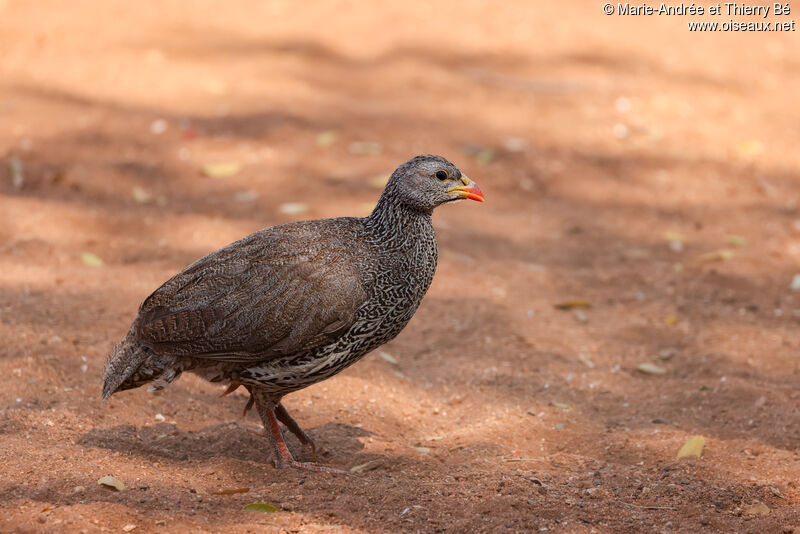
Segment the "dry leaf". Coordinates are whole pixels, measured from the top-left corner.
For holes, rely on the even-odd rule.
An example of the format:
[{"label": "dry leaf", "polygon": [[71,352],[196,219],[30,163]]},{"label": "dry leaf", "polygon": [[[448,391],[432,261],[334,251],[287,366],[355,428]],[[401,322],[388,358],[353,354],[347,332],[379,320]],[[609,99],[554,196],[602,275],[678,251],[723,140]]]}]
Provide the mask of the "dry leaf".
[{"label": "dry leaf", "polygon": [[745,156],[755,156],[761,154],[763,151],[763,146],[761,142],[757,140],[747,140],[741,142],[736,145],[736,150],[740,155]]},{"label": "dry leaf", "polygon": [[122,491],[125,489],[125,485],[115,477],[108,475],[102,477],[97,481],[98,485],[102,485],[108,487],[113,488],[118,491]]},{"label": "dry leaf", "polygon": [[594,362],[592,360],[592,355],[588,353],[579,353],[578,355],[578,359],[588,367],[590,368],[594,368],[595,366]]},{"label": "dry leaf", "polygon": [[748,514],[757,515],[765,515],[769,514],[771,510],[768,506],[764,504],[759,502],[752,505],[747,508],[746,511]]},{"label": "dry leaf", "polygon": [[375,469],[384,463],[382,459],[376,459],[371,461],[370,461],[360,465],[355,466],[349,470],[352,473],[358,473],[370,471]]},{"label": "dry leaf", "polygon": [[649,362],[645,362],[638,365],[637,370],[641,372],[646,374],[657,375],[661,375],[666,374],[667,370],[664,368]]},{"label": "dry leaf", "polygon": [[398,361],[392,356],[388,353],[384,351],[378,351],[378,355],[383,359],[391,364],[396,365],[398,364]]},{"label": "dry leaf", "polygon": [[563,403],[551,401],[549,404],[554,407],[564,410],[571,410],[572,408],[570,405]]},{"label": "dry leaf", "polygon": [[139,186],[135,186],[132,191],[132,197],[137,203],[144,204],[148,203],[152,201],[152,195],[148,192]]},{"label": "dry leaf", "polygon": [[591,303],[585,300],[577,299],[562,302],[555,304],[554,307],[561,310],[569,310],[575,308],[586,308],[591,307]]},{"label": "dry leaf", "polygon": [[678,242],[683,243],[687,240],[685,236],[679,232],[671,231],[666,231],[663,235],[666,240],[672,242]]},{"label": "dry leaf", "polygon": [[128,524],[121,528],[125,532],[130,532],[137,528],[137,525],[133,524]]},{"label": "dry leaf", "polygon": [[722,249],[720,250],[714,251],[706,253],[698,257],[699,261],[704,263],[729,260],[735,256],[735,251],[728,249]]},{"label": "dry leaf", "polygon": [[231,488],[218,491],[213,491],[209,493],[216,495],[231,495],[244,493],[248,493],[251,489],[248,487],[243,487],[239,488]]},{"label": "dry leaf", "polygon": [[208,164],[202,167],[202,171],[207,177],[214,178],[221,178],[234,176],[242,170],[242,164],[238,162],[226,162],[224,163]]},{"label": "dry leaf", "polygon": [[724,242],[728,245],[736,247],[743,247],[747,245],[747,240],[745,237],[737,235],[729,235],[725,237]]},{"label": "dry leaf", "polygon": [[349,144],[348,149],[350,153],[357,155],[378,155],[382,153],[382,148],[381,143],[360,141],[356,141]]},{"label": "dry leaf", "polygon": [[282,510],[267,503],[255,502],[247,505],[243,507],[243,510],[254,511],[264,513],[272,513],[279,512]]},{"label": "dry leaf", "polygon": [[689,456],[693,456],[700,457],[702,454],[705,442],[705,438],[700,435],[695,435],[690,438],[682,447],[679,451],[676,458],[677,459]]},{"label": "dry leaf", "polygon": [[316,145],[323,147],[328,146],[334,143],[338,138],[337,132],[328,130],[330,131],[324,131],[318,134],[316,138]]},{"label": "dry leaf", "polygon": [[664,323],[670,326],[671,326],[677,323],[678,319],[678,317],[674,316],[669,316],[665,318],[664,319]]},{"label": "dry leaf", "polygon": [[81,261],[86,265],[92,267],[100,267],[104,265],[104,263],[102,259],[96,255],[92,253],[88,252],[83,252],[80,256]]}]

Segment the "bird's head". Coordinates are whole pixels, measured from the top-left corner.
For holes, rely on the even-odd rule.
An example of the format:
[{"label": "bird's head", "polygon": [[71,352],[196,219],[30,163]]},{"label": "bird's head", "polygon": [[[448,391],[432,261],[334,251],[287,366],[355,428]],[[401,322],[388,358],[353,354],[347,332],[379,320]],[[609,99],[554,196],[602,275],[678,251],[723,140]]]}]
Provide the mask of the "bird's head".
[{"label": "bird's head", "polygon": [[457,167],[443,157],[435,155],[420,155],[400,165],[393,173],[387,185],[387,192],[391,192],[397,201],[415,210],[429,212],[439,205],[464,199],[468,199],[484,202],[484,195],[479,186],[461,172]]}]

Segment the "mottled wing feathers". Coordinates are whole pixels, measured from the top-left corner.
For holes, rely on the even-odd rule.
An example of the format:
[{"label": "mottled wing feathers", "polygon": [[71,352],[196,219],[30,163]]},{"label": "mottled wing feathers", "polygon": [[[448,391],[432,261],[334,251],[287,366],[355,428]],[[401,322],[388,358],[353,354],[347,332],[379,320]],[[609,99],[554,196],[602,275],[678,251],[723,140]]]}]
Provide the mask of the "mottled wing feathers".
[{"label": "mottled wing feathers", "polygon": [[360,280],[355,257],[358,249],[353,244],[353,220],[334,220],[284,225],[263,230],[202,258],[168,281],[143,302],[135,326],[137,338],[158,353],[240,362],[256,362],[309,350],[332,340],[353,323],[356,311],[368,298]]}]

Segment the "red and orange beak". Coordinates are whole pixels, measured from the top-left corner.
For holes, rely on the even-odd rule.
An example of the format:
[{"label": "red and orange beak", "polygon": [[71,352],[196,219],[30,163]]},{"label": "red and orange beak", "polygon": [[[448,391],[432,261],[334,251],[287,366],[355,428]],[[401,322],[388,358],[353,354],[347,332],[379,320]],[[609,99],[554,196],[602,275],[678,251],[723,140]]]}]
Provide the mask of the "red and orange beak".
[{"label": "red and orange beak", "polygon": [[459,199],[469,199],[481,202],[485,201],[484,193],[477,184],[462,173],[461,180],[464,185],[463,187],[456,187],[449,190],[448,193],[457,193]]}]

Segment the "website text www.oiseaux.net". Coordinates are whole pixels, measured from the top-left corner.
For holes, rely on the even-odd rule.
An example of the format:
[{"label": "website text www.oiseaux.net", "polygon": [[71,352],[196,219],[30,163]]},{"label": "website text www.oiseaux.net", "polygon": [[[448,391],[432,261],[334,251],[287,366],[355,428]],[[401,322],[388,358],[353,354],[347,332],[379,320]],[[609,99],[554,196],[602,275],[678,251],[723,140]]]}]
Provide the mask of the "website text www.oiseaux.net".
[{"label": "website text www.oiseaux.net", "polygon": [[[778,2],[760,5],[730,2],[724,2],[704,6],[693,3],[668,4],[664,3],[651,5],[646,3],[606,3],[603,7],[603,12],[607,15],[630,16],[692,16],[725,17],[730,19],[722,21],[718,20],[687,21],[688,31],[694,32],[796,32],[796,21],[787,17],[791,14],[790,4]],[[737,20],[728,17],[750,17],[750,20]],[[769,16],[782,18],[782,20],[766,20]]]}]

